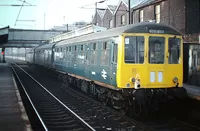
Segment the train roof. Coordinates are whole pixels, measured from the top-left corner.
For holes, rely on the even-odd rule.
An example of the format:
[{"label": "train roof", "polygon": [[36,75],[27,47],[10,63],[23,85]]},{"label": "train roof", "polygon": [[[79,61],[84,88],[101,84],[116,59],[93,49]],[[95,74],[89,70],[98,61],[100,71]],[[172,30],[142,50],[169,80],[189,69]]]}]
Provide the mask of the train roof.
[{"label": "train roof", "polygon": [[42,45],[37,47],[36,50],[37,50],[40,49],[38,50],[43,49],[47,49],[51,48],[56,44],[54,43],[50,43],[52,44],[48,44]]},{"label": "train roof", "polygon": [[168,34],[177,35],[181,35],[178,31],[171,27],[166,25],[149,22],[141,22],[143,23],[132,24],[120,27],[115,28],[100,32],[84,35],[80,36],[65,40],[62,41],[57,43],[56,46],[68,44],[72,44],[72,43],[88,41],[93,40],[105,38],[117,36],[122,35],[124,33],[146,33],[163,34]]}]

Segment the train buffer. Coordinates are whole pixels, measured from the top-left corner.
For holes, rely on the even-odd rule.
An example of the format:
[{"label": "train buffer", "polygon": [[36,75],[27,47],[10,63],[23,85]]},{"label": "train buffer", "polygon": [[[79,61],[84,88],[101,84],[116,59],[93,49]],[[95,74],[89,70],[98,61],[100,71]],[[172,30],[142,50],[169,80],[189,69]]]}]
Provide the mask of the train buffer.
[{"label": "train buffer", "polygon": [[11,69],[7,63],[0,63],[0,126],[1,124],[0,130],[9,131],[25,131],[31,129],[30,123],[26,114],[18,89],[14,80],[14,77]]},{"label": "train buffer", "polygon": [[192,98],[200,101],[200,87],[192,85],[184,84],[183,83],[183,87],[186,88],[188,95],[188,96]]}]

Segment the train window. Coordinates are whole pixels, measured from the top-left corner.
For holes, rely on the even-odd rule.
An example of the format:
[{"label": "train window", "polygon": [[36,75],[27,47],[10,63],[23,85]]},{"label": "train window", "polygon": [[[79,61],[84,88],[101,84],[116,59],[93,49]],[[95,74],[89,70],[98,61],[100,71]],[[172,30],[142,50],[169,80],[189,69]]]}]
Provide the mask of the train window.
[{"label": "train window", "polygon": [[134,64],[139,63],[144,63],[144,37],[142,36],[126,36],[125,39],[125,56],[124,54],[125,59],[125,63],[136,63]]},{"label": "train window", "polygon": [[81,45],[81,51],[83,51],[83,45]]},{"label": "train window", "polygon": [[107,44],[108,46],[107,42],[103,42],[103,49],[106,50],[107,48]]},{"label": "train window", "polygon": [[60,52],[62,52],[62,48],[60,48]]},{"label": "train window", "polygon": [[93,43],[93,50],[96,50],[96,43]]},{"label": "train window", "polygon": [[178,64],[179,62],[180,52],[180,48],[181,42],[180,44],[181,40],[178,38],[169,38],[168,43],[168,54],[169,52],[168,63],[171,64]]},{"label": "train window", "polygon": [[66,47],[66,51],[68,51],[68,47]]},{"label": "train window", "polygon": [[75,46],[74,50],[76,51],[77,50],[77,46]]},{"label": "train window", "polygon": [[71,51],[71,45],[69,48],[69,51]]},{"label": "train window", "polygon": [[149,37],[149,63],[154,64],[163,64],[164,62],[165,42],[165,38],[163,37],[156,37],[153,36]]}]

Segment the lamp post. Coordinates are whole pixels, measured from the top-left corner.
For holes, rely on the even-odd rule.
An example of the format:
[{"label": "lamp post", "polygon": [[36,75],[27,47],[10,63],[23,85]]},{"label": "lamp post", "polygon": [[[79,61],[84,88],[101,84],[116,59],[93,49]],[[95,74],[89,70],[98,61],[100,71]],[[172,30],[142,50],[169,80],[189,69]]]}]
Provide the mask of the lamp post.
[{"label": "lamp post", "polygon": [[128,9],[129,13],[128,11],[129,15],[129,24],[131,24],[131,6],[130,8],[131,4],[130,6],[130,0],[128,0]]}]

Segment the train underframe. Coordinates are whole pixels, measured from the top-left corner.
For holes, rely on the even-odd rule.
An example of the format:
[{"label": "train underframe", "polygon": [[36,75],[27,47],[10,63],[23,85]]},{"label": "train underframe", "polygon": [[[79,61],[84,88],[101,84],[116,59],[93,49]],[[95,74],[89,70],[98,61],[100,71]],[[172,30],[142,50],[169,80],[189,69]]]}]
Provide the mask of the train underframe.
[{"label": "train underframe", "polygon": [[95,84],[94,82],[76,78],[68,75],[63,75],[62,80],[69,84],[69,83],[74,85],[78,88],[84,92],[91,94],[94,97],[99,100],[105,105],[111,106],[112,107],[117,110],[119,110],[123,115],[127,114],[130,116],[147,116],[149,113],[154,112],[159,110],[161,104],[162,104],[169,101],[174,101],[183,99],[187,97],[187,93],[185,89],[185,88],[176,87],[168,88],[158,88],[160,89],[155,88],[149,89],[142,88],[135,90],[137,89],[127,89],[115,90],[111,89]]}]

